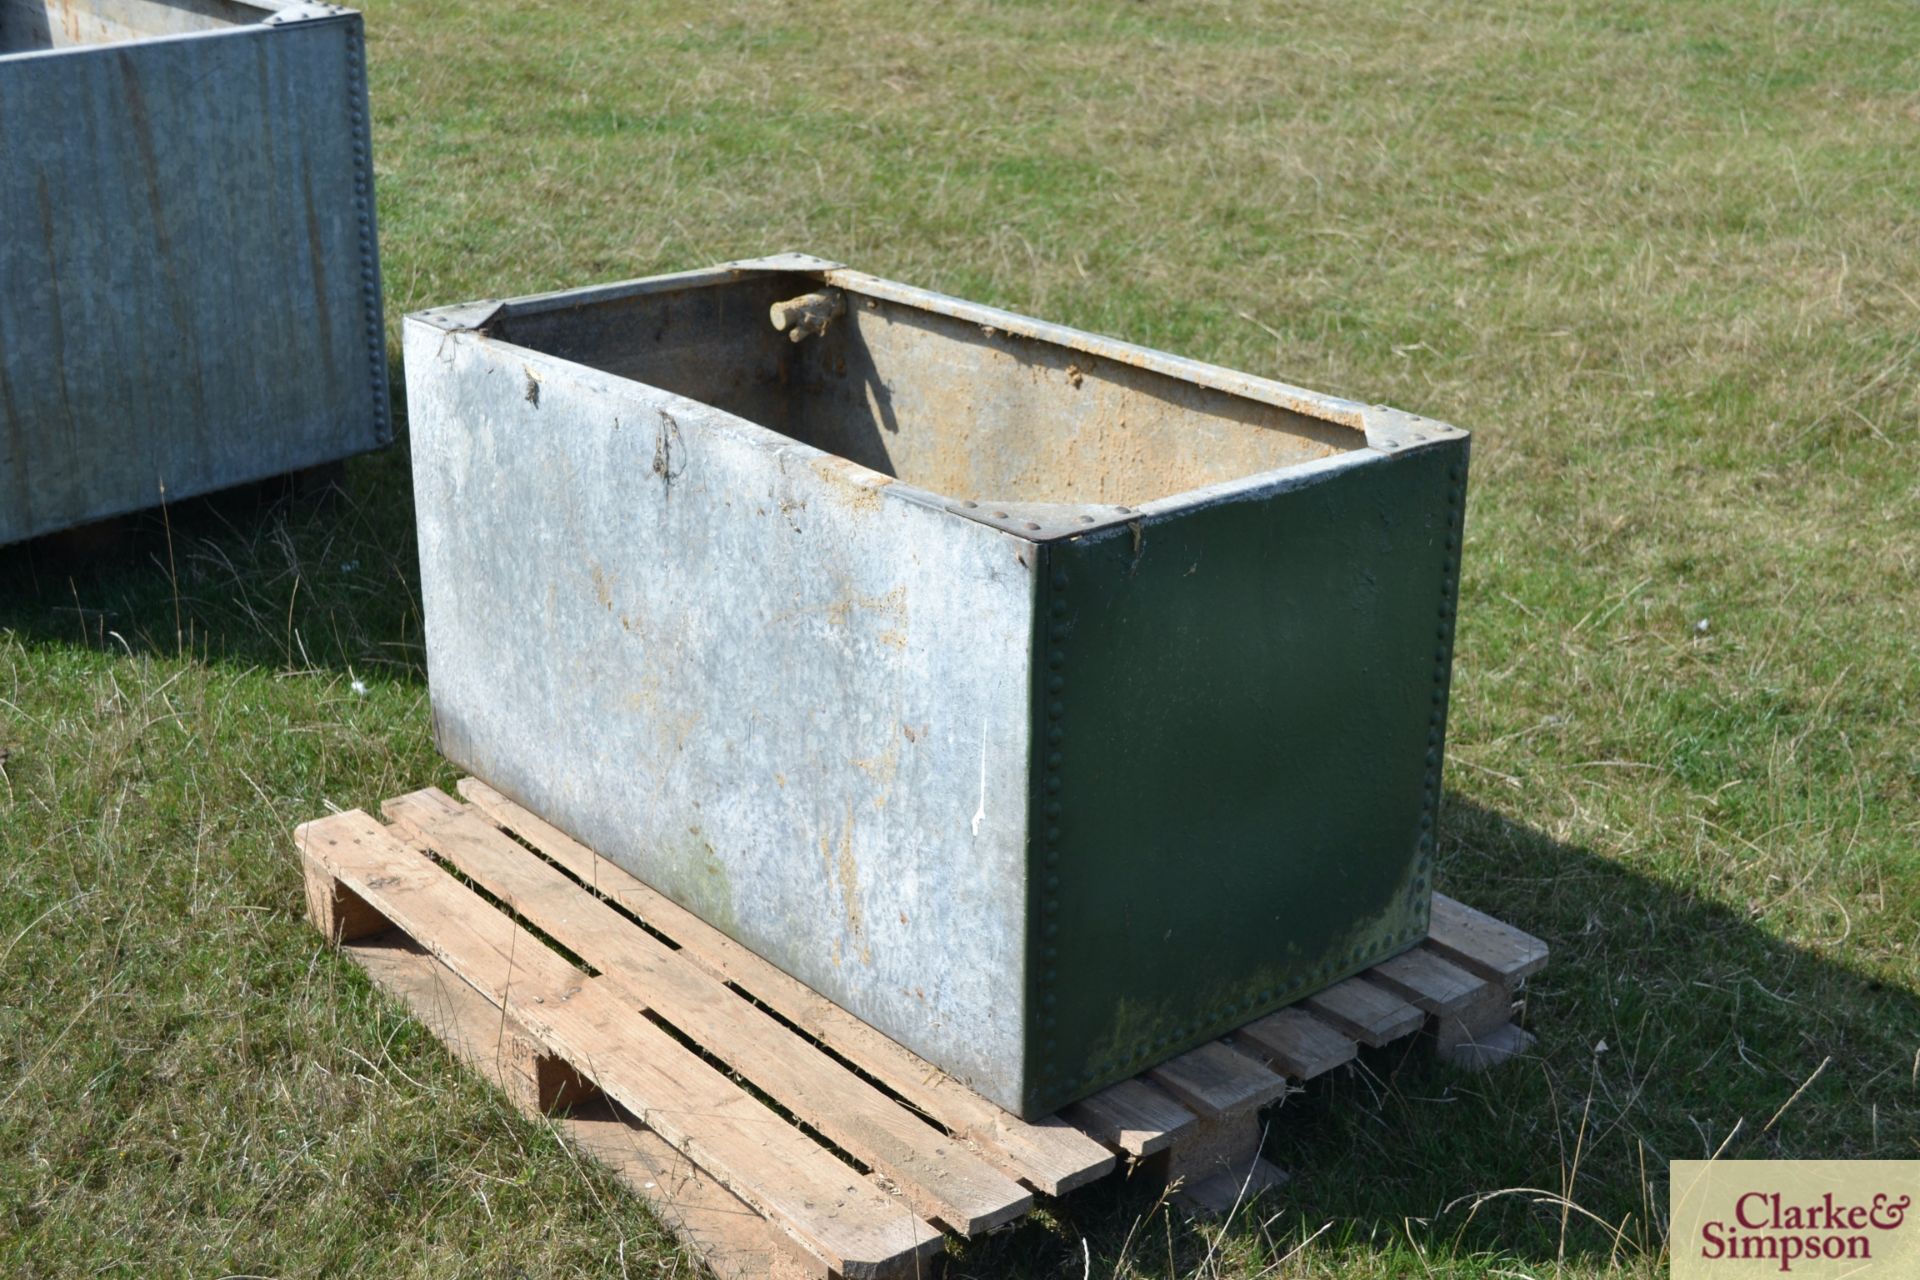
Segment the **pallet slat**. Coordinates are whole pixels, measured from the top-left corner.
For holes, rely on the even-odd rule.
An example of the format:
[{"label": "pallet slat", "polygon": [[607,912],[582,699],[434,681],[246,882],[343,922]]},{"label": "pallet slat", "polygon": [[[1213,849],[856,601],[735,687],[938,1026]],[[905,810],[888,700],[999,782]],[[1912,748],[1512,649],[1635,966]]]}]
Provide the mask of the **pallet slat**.
[{"label": "pallet slat", "polygon": [[1065,1114],[1089,1135],[1137,1160],[1165,1151],[1182,1135],[1195,1127],[1199,1118],[1169,1095],[1138,1077],[1116,1083],[1066,1109]]},{"label": "pallet slat", "polygon": [[1021,1217],[1032,1208],[1032,1195],[914,1116],[688,961],[441,792],[419,792],[386,802],[388,817],[537,927],[562,940],[570,950],[705,1049],[720,1058],[796,1116],[899,1186],[913,1210],[969,1237]]},{"label": "pallet slat", "polygon": [[360,811],[349,811],[299,827],[296,836],[303,855],[316,861],[370,906],[427,947],[440,961],[565,1059],[585,1069],[605,1093],[841,1275],[851,1278],[909,1274],[942,1246],[942,1234],[854,1172],[639,1014],[617,985],[585,977],[533,936]]},{"label": "pallet slat", "polygon": [[1234,1033],[1234,1040],[1245,1049],[1265,1057],[1274,1067],[1288,1077],[1305,1081],[1354,1059],[1358,1053],[1355,1041],[1301,1009],[1288,1007],[1261,1018]]},{"label": "pallet slat", "polygon": [[1468,971],[1422,946],[1377,964],[1366,975],[1367,979],[1386,988],[1432,1015],[1443,1016],[1454,1014],[1483,999],[1489,984],[1486,978]]},{"label": "pallet slat", "polygon": [[1509,1022],[1475,1035],[1469,1035],[1450,1049],[1447,1060],[1470,1071],[1483,1071],[1502,1064],[1531,1048],[1536,1039],[1532,1034]]},{"label": "pallet slat", "polygon": [[345,942],[342,948],[379,988],[400,1002],[465,1064],[502,1089],[529,1117],[551,1125],[565,1139],[612,1170],[720,1280],[829,1280],[827,1266],[774,1229],[764,1218],[645,1127],[602,1100],[551,1117],[525,1104],[526,1096],[511,1077],[512,1040],[531,1035],[402,932],[389,928],[386,932]]},{"label": "pallet slat", "polygon": [[1513,987],[1547,964],[1548,952],[1547,943],[1494,917],[1436,892],[1433,897],[1429,936],[1425,945],[1466,969]]},{"label": "pallet slat", "polygon": [[1341,981],[1301,1002],[1305,1008],[1337,1029],[1371,1046],[1379,1046],[1420,1030],[1425,1022],[1425,1014],[1405,1000],[1357,976]]},{"label": "pallet slat", "polygon": [[1206,1116],[1256,1109],[1284,1095],[1287,1089],[1286,1080],[1258,1062],[1219,1041],[1210,1042],[1148,1070],[1146,1076],[1185,1105]]},{"label": "pallet slat", "polygon": [[1175,1198],[1191,1211],[1214,1217],[1228,1217],[1265,1190],[1286,1186],[1291,1180],[1289,1175],[1261,1157],[1255,1156],[1245,1169],[1225,1169],[1182,1185]]},{"label": "pallet slat", "polygon": [[987,1101],[619,868],[477,779],[466,778],[457,785],[460,793],[492,823],[509,830],[581,881],[675,940],[684,956],[717,977],[741,988],[955,1134],[977,1144],[981,1154],[1010,1176],[1048,1195],[1062,1195],[1113,1170],[1116,1158],[1107,1148],[1059,1119],[1027,1122]]}]

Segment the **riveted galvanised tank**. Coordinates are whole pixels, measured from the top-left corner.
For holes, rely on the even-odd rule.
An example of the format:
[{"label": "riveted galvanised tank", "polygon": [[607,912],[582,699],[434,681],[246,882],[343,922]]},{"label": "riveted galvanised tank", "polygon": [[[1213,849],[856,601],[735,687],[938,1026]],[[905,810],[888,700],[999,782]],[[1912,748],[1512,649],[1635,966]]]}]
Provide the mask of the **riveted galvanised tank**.
[{"label": "riveted galvanised tank", "polygon": [[813,258],[790,255],[603,287],[427,311],[407,319],[405,343],[433,721],[446,755],[1008,1109],[1040,1115],[1366,967],[1424,936],[1444,731],[1468,438],[1445,424],[1283,385],[889,282]]},{"label": "riveted galvanised tank", "polygon": [[337,6],[254,0],[0,0],[0,544],[339,459],[391,440],[360,16]]}]

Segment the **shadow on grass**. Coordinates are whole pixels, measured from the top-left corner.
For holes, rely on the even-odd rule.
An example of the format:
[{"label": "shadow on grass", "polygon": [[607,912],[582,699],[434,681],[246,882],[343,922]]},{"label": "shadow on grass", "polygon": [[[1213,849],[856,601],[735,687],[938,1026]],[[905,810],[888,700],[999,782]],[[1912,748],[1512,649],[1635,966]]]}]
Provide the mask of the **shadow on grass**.
[{"label": "shadow on grass", "polygon": [[1513,1263],[1530,1269],[1562,1259],[1591,1271],[1653,1272],[1665,1239],[1667,1161],[1685,1158],[1920,1158],[1920,1092],[1914,1078],[1920,1046],[1920,998],[1831,957],[1780,941],[1757,919],[1566,842],[1458,794],[1449,795],[1441,887],[1548,940],[1552,961],[1528,986],[1524,1020],[1540,1041],[1527,1056],[1484,1075],[1439,1065],[1417,1040],[1371,1052],[1270,1111],[1267,1156],[1294,1179],[1246,1207],[1221,1239],[1157,1212],[1152,1190],[1091,1190],[1051,1206],[1045,1220],[967,1247],[953,1275],[1083,1275],[1082,1237],[1087,1238],[1093,1274],[1113,1274],[1123,1260],[1144,1275],[1208,1275],[1226,1257],[1223,1274],[1254,1274],[1326,1226],[1312,1250],[1339,1258],[1343,1274],[1481,1274]]},{"label": "shadow on grass", "polygon": [[403,427],[390,447],[310,474],[247,485],[0,549],[0,629],[11,629],[24,640],[284,672],[328,672],[424,685],[424,658],[408,454]]}]

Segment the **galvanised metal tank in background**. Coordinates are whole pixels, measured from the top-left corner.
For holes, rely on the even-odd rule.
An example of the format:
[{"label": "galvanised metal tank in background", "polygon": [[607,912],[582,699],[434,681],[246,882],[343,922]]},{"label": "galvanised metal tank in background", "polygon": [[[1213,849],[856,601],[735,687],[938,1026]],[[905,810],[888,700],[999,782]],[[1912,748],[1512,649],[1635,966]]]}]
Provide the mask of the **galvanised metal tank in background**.
[{"label": "galvanised metal tank in background", "polygon": [[360,15],[337,6],[232,0],[0,0],[0,544],[341,458],[391,440]]},{"label": "galvanised metal tank in background", "polygon": [[407,319],[405,345],[433,720],[445,754],[1008,1109],[1039,1116],[1383,959],[1426,933],[1468,442],[1454,427],[1177,358],[790,255],[623,284],[424,312]]}]

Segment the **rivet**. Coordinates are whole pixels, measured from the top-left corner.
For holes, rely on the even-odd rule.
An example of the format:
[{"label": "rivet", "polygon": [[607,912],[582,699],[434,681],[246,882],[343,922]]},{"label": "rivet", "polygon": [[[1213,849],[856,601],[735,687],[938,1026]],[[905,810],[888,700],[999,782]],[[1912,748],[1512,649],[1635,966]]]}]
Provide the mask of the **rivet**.
[{"label": "rivet", "polygon": [[970,500],[964,500],[961,505],[965,509],[977,509],[979,505],[976,501]]},{"label": "rivet", "polygon": [[1428,740],[1431,745],[1438,745],[1442,737],[1440,730],[1436,728],[1430,730]]},{"label": "rivet", "polygon": [[1047,762],[1049,767],[1056,768],[1060,767],[1062,760],[1062,754],[1058,752],[1054,752],[1049,755]]},{"label": "rivet", "polygon": [[1057,572],[1053,575],[1052,584],[1056,589],[1064,589],[1068,584],[1068,580],[1067,575],[1063,572]]},{"label": "rivet", "polygon": [[1095,517],[1089,515],[1083,514],[1077,517],[1079,523],[1085,525],[1089,525],[1095,522]]},{"label": "rivet", "polygon": [[[1068,605],[1066,601],[1062,599],[1055,599],[1051,605],[1051,612],[1057,617],[1064,617],[1068,611]],[[1056,579],[1056,586],[1061,585]]]},{"label": "rivet", "polygon": [[1059,743],[1065,734],[1063,730],[1060,726],[1056,725],[1050,728],[1047,735],[1050,743]]},{"label": "rivet", "polygon": [[1026,522],[1024,526],[1028,531],[1039,531],[1043,527],[1039,524],[1034,522]]},{"label": "rivet", "polygon": [[1059,877],[1056,875],[1049,875],[1046,879],[1045,883],[1048,890],[1051,891],[1057,890],[1059,885]]},{"label": "rivet", "polygon": [[1063,666],[1065,661],[1065,653],[1059,650],[1055,650],[1049,654],[1048,659],[1049,666],[1056,668]]},{"label": "rivet", "polygon": [[1435,704],[1441,703],[1444,699],[1444,694],[1441,690],[1435,689],[1430,697]]},{"label": "rivet", "polygon": [[1053,1015],[1048,1015],[1043,1018],[1042,1025],[1045,1030],[1051,1031],[1055,1029],[1057,1025],[1057,1020]]},{"label": "rivet", "polygon": [[1046,839],[1051,842],[1057,842],[1061,836],[1061,829],[1056,825],[1051,825],[1046,830]]},{"label": "rivet", "polygon": [[1050,793],[1057,793],[1060,789],[1061,783],[1059,777],[1050,777],[1046,783],[1046,790]]},{"label": "rivet", "polygon": [[992,518],[997,519],[1005,519],[1009,518],[1008,512],[1002,511],[995,511],[990,513]]},{"label": "rivet", "polygon": [[1045,926],[1044,932],[1045,936],[1051,938],[1057,936],[1058,932],[1058,924],[1053,922],[1048,922]]},{"label": "rivet", "polygon": [[1064,712],[1064,703],[1058,700],[1050,702],[1048,710],[1050,717],[1057,719],[1063,716]]},{"label": "rivet", "polygon": [[1056,982],[1057,978],[1057,970],[1049,969],[1045,971],[1043,981],[1050,985]]},{"label": "rivet", "polygon": [[1047,802],[1044,808],[1047,816],[1051,818],[1057,818],[1061,811],[1061,806],[1058,800]]},{"label": "rivet", "polygon": [[1419,822],[1420,828],[1427,829],[1432,827],[1432,815],[1429,813],[1421,813]]},{"label": "rivet", "polygon": [[1049,691],[1058,692],[1064,688],[1064,678],[1057,674],[1050,677],[1048,683]]},{"label": "rivet", "polygon": [[1057,949],[1050,947],[1046,947],[1043,951],[1043,958],[1050,963],[1057,959]]},{"label": "rivet", "polygon": [[1047,866],[1052,867],[1057,866],[1060,858],[1058,849],[1048,849],[1044,855],[1044,859]]}]

